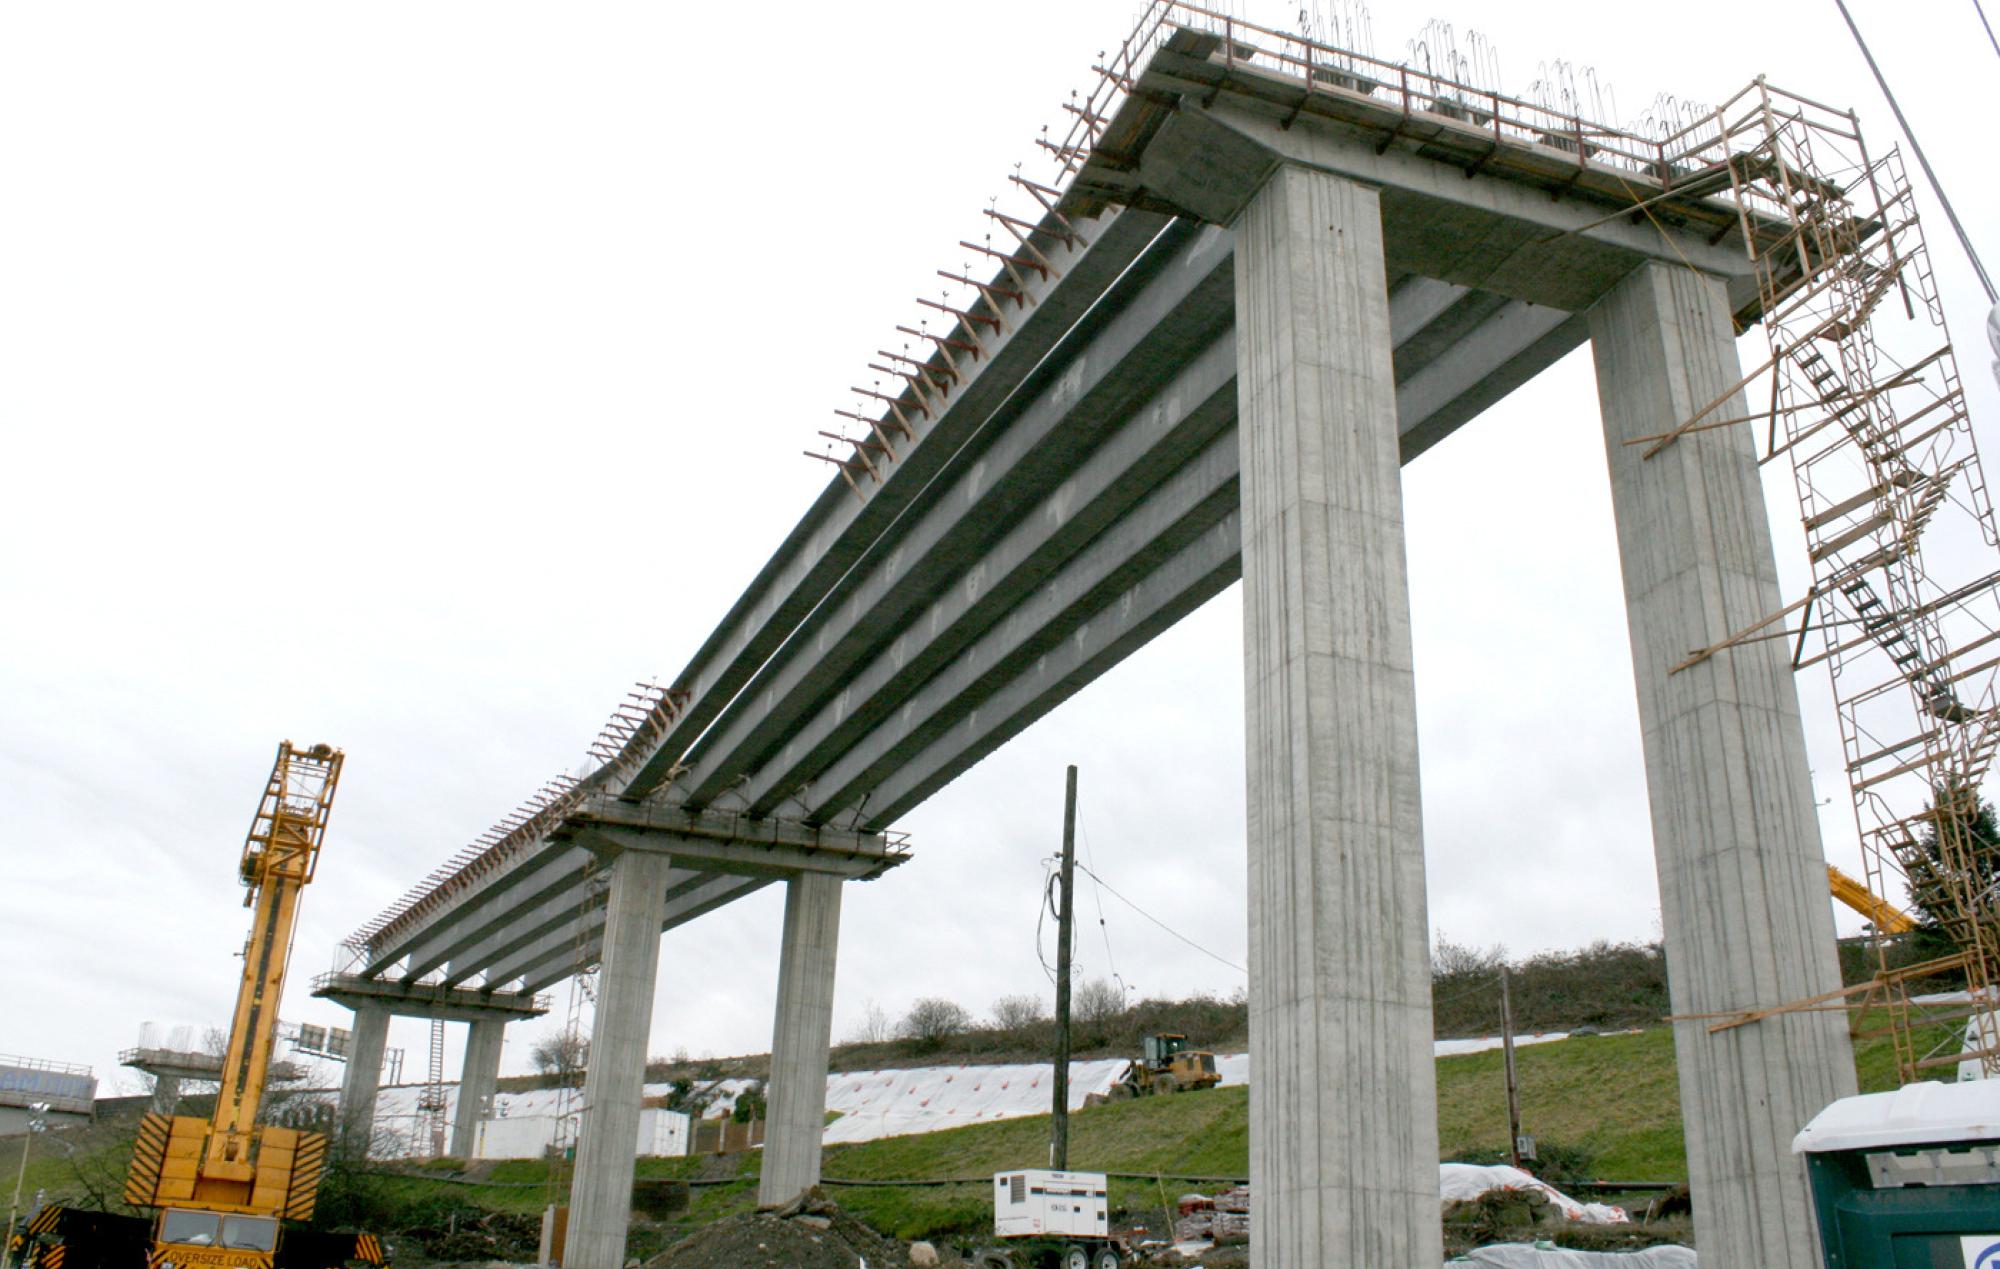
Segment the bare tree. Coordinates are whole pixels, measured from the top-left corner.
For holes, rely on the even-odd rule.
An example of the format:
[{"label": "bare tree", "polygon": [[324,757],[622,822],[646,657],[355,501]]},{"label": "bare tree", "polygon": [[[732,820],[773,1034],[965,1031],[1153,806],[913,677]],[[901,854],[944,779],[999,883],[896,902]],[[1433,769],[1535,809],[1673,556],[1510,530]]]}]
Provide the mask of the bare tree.
[{"label": "bare tree", "polygon": [[886,1013],[878,1003],[871,999],[867,1003],[862,1019],[848,1042],[853,1043],[882,1043],[894,1038],[895,1029]]},{"label": "bare tree", "polygon": [[535,1042],[530,1052],[531,1060],[539,1071],[556,1076],[561,1083],[570,1083],[582,1074],[587,1066],[590,1042],[574,1028],[566,1026],[547,1033]]},{"label": "bare tree", "polygon": [[1432,974],[1435,979],[1468,978],[1496,974],[1506,958],[1505,949],[1498,945],[1484,951],[1470,945],[1457,943],[1440,932],[1432,956]]},{"label": "bare tree", "polygon": [[1125,1012],[1126,1003],[1124,990],[1109,979],[1099,978],[1083,982],[1076,988],[1072,998],[1072,1015],[1078,1022],[1099,1026],[1115,1019]]},{"label": "bare tree", "polygon": [[967,1030],[973,1021],[969,1012],[956,1003],[942,998],[933,997],[916,1000],[898,1028],[902,1037],[930,1048],[938,1047],[946,1040]]},{"label": "bare tree", "polygon": [[1037,996],[1030,994],[1006,995],[995,1001],[992,1011],[995,1023],[1000,1029],[1014,1031],[1028,1027],[1047,1018],[1047,1011],[1042,1000]]}]

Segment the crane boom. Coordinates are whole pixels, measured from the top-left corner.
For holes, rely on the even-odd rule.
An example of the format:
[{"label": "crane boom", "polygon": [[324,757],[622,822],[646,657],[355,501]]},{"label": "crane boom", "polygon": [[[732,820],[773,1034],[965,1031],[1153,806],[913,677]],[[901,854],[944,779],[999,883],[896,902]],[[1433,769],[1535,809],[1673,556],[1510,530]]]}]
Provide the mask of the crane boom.
[{"label": "crane boom", "polygon": [[243,903],[254,910],[218,1096],[211,1120],[202,1171],[215,1179],[246,1181],[253,1179],[255,1124],[276,1039],[279,1006],[303,887],[312,881],[344,755],[323,743],[301,753],[287,740],[280,745],[266,788],[248,833],[238,873],[247,890]]},{"label": "crane boom", "polygon": [[277,1037],[278,1012],[303,888],[312,881],[343,759],[341,751],[323,744],[302,750],[286,740],[280,746],[244,845],[238,875],[253,913],[216,1104],[210,1118],[148,1114],[141,1125],[124,1189],[127,1202],[162,1209],[154,1248],[183,1269],[263,1269],[276,1242],[280,1218],[309,1219],[327,1147],[322,1134],[257,1123],[264,1087]]},{"label": "crane boom", "polygon": [[1829,863],[1828,868],[1830,891],[1835,898],[1872,922],[1880,933],[1892,935],[1908,933],[1917,927],[1915,919],[1873,892],[1865,884]]}]

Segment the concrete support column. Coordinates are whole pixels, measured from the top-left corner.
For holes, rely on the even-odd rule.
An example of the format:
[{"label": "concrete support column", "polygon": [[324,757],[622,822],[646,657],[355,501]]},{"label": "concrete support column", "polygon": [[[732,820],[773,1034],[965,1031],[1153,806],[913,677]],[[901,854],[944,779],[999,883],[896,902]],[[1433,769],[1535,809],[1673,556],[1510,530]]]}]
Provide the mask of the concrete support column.
[{"label": "concrete support column", "polygon": [[357,1158],[366,1158],[372,1134],[375,1108],[391,1015],[385,1007],[364,1005],[357,1008],[351,1033],[340,1107],[341,1136],[344,1150]]},{"label": "concrete support column", "polygon": [[760,1206],[782,1205],[820,1181],[826,1085],[843,879],[829,874],[807,873],[788,880],[768,1095],[768,1119],[759,1189]]},{"label": "concrete support column", "polygon": [[[1676,674],[1669,671],[1692,651],[1763,619],[1782,606],[1751,430],[1743,425],[1688,434],[1649,460],[1628,440],[1668,432],[1729,389],[1740,377],[1728,302],[1720,282],[1685,269],[1650,263],[1619,285],[1590,314],[1624,577],[1674,1011],[1684,1015],[1776,1005],[1839,987],[1834,931],[1794,679],[1784,641],[1747,643]],[[1765,1269],[1813,1269],[1820,1264],[1803,1165],[1788,1150],[1793,1135],[1823,1106],[1857,1088],[1845,1020],[1840,1014],[1793,1013],[1711,1035],[1703,1021],[1676,1023],[1676,1050],[1699,1247],[1704,1263]],[[1741,393],[1715,411],[1719,419],[1748,414]]]},{"label": "concrete support column", "polygon": [[476,1148],[480,1118],[487,1113],[496,1090],[504,1038],[504,1020],[490,1019],[470,1022],[449,1152],[459,1159],[470,1159]]},{"label": "concrete support column", "polygon": [[152,1099],[152,1110],[158,1113],[172,1114],[179,1101],[181,1080],[178,1076],[160,1074],[153,1076],[155,1080]]},{"label": "concrete support column", "polygon": [[1374,190],[1324,173],[1282,167],[1248,205],[1234,227],[1246,665],[1251,1092],[1253,1266],[1427,1266],[1442,1263],[1426,902],[1396,402],[1378,197]]},{"label": "concrete support column", "polygon": [[659,944],[671,859],[663,854],[627,851],[613,861],[595,1011],[584,1091],[584,1108],[573,1179],[563,1261],[565,1269],[623,1269],[644,1077],[659,958]]}]

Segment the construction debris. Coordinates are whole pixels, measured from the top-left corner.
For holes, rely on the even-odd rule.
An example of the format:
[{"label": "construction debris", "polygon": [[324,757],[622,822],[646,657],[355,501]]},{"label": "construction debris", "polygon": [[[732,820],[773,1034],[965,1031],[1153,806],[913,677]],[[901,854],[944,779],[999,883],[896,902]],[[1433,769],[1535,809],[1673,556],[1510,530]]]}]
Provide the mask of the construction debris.
[{"label": "construction debris", "polygon": [[645,1269],[888,1269],[912,1264],[910,1246],[878,1233],[812,1189],[795,1200],[776,1209],[728,1218],[700,1229],[646,1263]]}]

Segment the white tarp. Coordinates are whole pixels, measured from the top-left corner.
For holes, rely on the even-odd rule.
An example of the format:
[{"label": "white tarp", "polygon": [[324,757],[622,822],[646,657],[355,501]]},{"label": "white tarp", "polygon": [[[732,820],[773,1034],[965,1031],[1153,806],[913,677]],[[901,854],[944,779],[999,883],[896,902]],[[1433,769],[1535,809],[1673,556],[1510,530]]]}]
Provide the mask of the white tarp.
[{"label": "white tarp", "polygon": [[1526,1244],[1505,1244],[1475,1250],[1448,1263],[1454,1266],[1479,1266],[1483,1269],[1695,1269],[1697,1262],[1694,1250],[1678,1246],[1660,1246],[1632,1252],[1604,1253],[1540,1247]]},{"label": "white tarp", "polygon": [[1496,1190],[1537,1190],[1547,1195],[1551,1203],[1568,1221],[1594,1224],[1628,1223],[1630,1217],[1623,1209],[1605,1204],[1580,1202],[1562,1193],[1526,1172],[1507,1165],[1486,1166],[1457,1163],[1440,1164],[1440,1188],[1442,1200],[1446,1203],[1475,1200],[1485,1193]]}]

